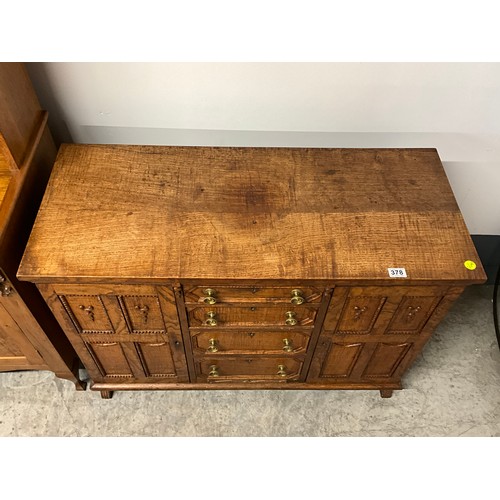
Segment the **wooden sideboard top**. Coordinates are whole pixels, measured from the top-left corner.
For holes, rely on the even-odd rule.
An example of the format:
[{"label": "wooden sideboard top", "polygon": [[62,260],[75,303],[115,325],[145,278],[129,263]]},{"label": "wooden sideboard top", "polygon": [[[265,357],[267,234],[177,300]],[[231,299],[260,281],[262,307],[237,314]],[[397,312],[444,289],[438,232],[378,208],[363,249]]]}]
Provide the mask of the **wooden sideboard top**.
[{"label": "wooden sideboard top", "polygon": [[[486,277],[435,149],[345,149],[299,148],[187,147],[108,145],[62,145],[19,271],[19,277],[37,282],[73,279],[87,282],[111,279],[141,282],[158,279],[277,280],[352,280],[386,282],[457,281],[465,284],[483,282]],[[408,279],[390,279],[387,268],[405,268]],[[477,265],[475,270],[466,269],[465,261],[474,261]]]}]

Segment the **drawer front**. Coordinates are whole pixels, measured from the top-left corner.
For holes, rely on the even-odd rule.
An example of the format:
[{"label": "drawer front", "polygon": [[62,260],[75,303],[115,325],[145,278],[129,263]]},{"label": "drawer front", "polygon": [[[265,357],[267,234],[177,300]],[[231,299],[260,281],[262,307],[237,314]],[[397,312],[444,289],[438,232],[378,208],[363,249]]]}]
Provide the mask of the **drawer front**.
[{"label": "drawer front", "polygon": [[219,355],[248,353],[261,355],[272,354],[286,354],[291,355],[305,352],[309,343],[310,331],[283,331],[279,332],[259,331],[222,331],[214,329],[213,331],[202,331],[191,334],[191,339],[194,351],[198,354],[215,354]]},{"label": "drawer front", "polygon": [[278,357],[232,357],[216,358],[205,357],[203,358],[198,358],[195,363],[198,382],[212,382],[232,380],[262,380],[285,381],[294,380],[299,377],[302,366],[302,361],[294,358]]},{"label": "drawer front", "polygon": [[288,303],[292,305],[299,305],[307,303],[320,303],[323,290],[311,287],[304,287],[299,285],[286,287],[254,287],[250,286],[246,287],[232,286],[214,286],[207,284],[206,286],[186,287],[184,294],[186,303],[191,304],[196,303],[210,305],[218,303],[239,303],[244,302],[261,303]]},{"label": "drawer front", "polygon": [[223,327],[254,326],[280,326],[284,327],[289,326],[312,326],[317,313],[317,309],[309,306],[293,306],[283,305],[270,307],[256,304],[252,306],[204,306],[188,308],[188,321],[190,327]]}]

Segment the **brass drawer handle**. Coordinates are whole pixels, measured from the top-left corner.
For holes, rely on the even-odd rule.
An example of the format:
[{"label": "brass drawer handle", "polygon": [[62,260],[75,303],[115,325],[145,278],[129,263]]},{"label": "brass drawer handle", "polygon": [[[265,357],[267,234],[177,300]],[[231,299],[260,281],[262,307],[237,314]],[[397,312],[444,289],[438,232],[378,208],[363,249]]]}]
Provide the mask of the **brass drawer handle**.
[{"label": "brass drawer handle", "polygon": [[204,304],[213,305],[217,302],[215,290],[208,288],[204,290],[204,294],[206,295],[203,299]]},{"label": "brass drawer handle", "polygon": [[204,323],[206,326],[210,326],[212,327],[217,325],[217,320],[215,319],[216,313],[212,311],[210,311],[206,313],[206,315],[207,317]]},{"label": "brass drawer handle", "polygon": [[214,353],[218,352],[217,341],[217,340],[212,338],[212,339],[209,340],[209,347],[207,348],[207,352]]},{"label": "brass drawer handle", "polygon": [[285,365],[278,365],[278,370],[277,375],[281,377],[286,377],[287,374]]},{"label": "brass drawer handle", "polygon": [[210,377],[218,377],[219,375],[218,371],[218,367],[216,365],[212,365],[208,368],[210,369],[209,374]]},{"label": "brass drawer handle", "polygon": [[286,338],[282,340],[284,345],[283,347],[283,351],[288,352],[292,352],[293,348],[292,345],[292,341]]},{"label": "brass drawer handle", "polygon": [[293,289],[291,292],[292,297],[290,301],[292,304],[296,305],[300,305],[304,303],[305,301],[302,290],[298,289]]},{"label": "brass drawer handle", "polygon": [[289,311],[285,313],[286,318],[285,321],[285,323],[286,325],[291,326],[297,325],[298,322],[295,316],[296,316],[296,313],[292,311]]}]

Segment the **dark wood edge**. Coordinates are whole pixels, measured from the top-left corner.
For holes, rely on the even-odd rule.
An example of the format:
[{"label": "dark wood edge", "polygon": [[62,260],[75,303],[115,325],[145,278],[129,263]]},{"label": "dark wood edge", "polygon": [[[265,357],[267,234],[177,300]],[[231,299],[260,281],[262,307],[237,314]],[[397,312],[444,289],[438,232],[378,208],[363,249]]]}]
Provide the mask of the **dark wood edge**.
[{"label": "dark wood edge", "polygon": [[[294,278],[280,279],[244,279],[238,280],[238,284],[245,287],[251,285],[275,287],[278,280],[284,287],[294,285],[323,286],[327,287],[340,286],[431,286],[439,285],[448,286],[452,285],[465,286],[484,283],[488,280],[486,274],[481,273],[481,277],[466,279],[448,279],[444,280],[434,279],[394,279],[386,278],[359,279],[355,278],[351,279],[321,279],[317,278],[313,279]],[[156,278],[124,277],[119,278],[111,276],[107,277],[103,276],[98,277],[86,276],[40,276],[22,272],[22,265],[17,275],[19,280],[40,283],[75,285],[89,284],[96,285],[168,285],[172,286],[180,282],[193,284],[193,278],[175,277],[160,277]],[[235,282],[230,279],[219,279],[203,278],[198,281],[198,285],[202,286],[208,283],[221,286]]]},{"label": "dark wood edge", "polygon": [[12,172],[16,172],[20,169],[16,162],[8,146],[2,133],[0,131],[0,153],[8,163],[9,169]]},{"label": "dark wood edge", "polygon": [[48,113],[45,109],[40,112],[40,117],[38,122],[38,126],[34,129],[22,163],[21,165],[21,169],[29,166],[32,160],[39,145],[48,122]]},{"label": "dark wood edge", "polygon": [[331,298],[333,288],[324,289],[322,300],[316,319],[315,324],[308,347],[299,379],[302,383],[306,380],[312,360],[313,354],[316,348],[323,325],[325,317],[327,313]]},{"label": "dark wood edge", "polygon": [[196,373],[194,361],[194,354],[192,348],[187,317],[187,314],[182,291],[181,285],[177,283],[173,288],[177,309],[180,326],[188,368],[188,372],[189,380],[193,381],[196,380]]}]

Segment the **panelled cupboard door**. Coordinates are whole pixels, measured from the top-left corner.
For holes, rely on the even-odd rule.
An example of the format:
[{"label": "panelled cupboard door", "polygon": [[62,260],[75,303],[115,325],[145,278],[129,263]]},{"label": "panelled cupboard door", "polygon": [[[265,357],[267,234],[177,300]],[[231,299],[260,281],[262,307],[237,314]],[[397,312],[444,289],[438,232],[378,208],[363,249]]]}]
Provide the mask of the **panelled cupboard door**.
[{"label": "panelled cupboard door", "polygon": [[164,286],[106,285],[40,285],[40,289],[79,355],[94,381],[158,381],[175,383],[189,381],[185,354],[173,289]]},{"label": "panelled cupboard door", "polygon": [[307,380],[309,382],[350,382],[397,381],[421,350],[433,330],[446,313],[449,307],[462,290],[452,290],[446,286],[395,286],[393,287],[338,287],[334,291],[312,361]]}]

